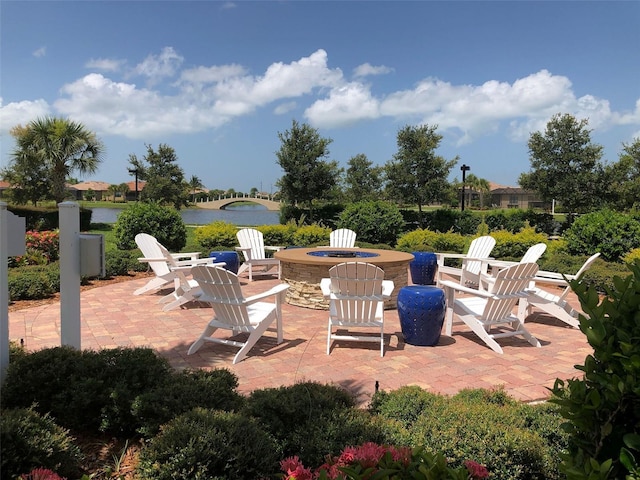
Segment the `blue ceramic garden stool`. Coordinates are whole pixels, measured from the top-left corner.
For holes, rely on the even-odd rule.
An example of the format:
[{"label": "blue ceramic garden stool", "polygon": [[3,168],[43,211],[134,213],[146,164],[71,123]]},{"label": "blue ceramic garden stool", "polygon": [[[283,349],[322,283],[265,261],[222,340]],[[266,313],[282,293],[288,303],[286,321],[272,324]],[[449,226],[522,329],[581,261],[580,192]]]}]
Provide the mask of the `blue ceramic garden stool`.
[{"label": "blue ceramic garden stool", "polygon": [[445,315],[445,295],[443,290],[434,286],[413,285],[403,287],[399,290],[397,301],[397,308],[403,336],[406,343],[418,346],[433,346],[438,344],[440,337]]},{"label": "blue ceramic garden stool", "polygon": [[233,251],[214,251],[210,253],[209,257],[214,258],[216,262],[225,262],[225,269],[237,275],[239,266],[239,261],[237,252]]},{"label": "blue ceramic garden stool", "polygon": [[437,269],[437,257],[435,253],[431,252],[411,252],[415,259],[409,263],[409,267],[411,275],[412,283],[416,285],[435,285],[435,277]]}]

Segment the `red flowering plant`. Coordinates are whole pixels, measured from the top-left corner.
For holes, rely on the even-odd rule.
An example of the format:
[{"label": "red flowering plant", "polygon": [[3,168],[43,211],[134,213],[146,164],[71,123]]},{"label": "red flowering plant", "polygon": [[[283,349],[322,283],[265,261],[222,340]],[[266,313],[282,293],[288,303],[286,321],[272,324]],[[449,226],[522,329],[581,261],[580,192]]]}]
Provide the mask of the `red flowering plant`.
[{"label": "red flowering plant", "polygon": [[489,472],[485,467],[474,461],[469,460],[459,467],[449,466],[445,457],[441,454],[432,454],[420,448],[384,446],[373,443],[366,443],[360,446],[345,448],[341,454],[337,457],[330,459],[313,472],[310,468],[305,468],[297,456],[288,458],[281,462],[281,468],[285,473],[282,477],[286,480],[399,480],[405,479],[418,480],[477,480],[489,478]]},{"label": "red flowering plant", "polygon": [[66,477],[61,477],[56,473],[48,469],[42,468],[37,468],[26,474],[22,474],[19,478],[19,480],[66,480]]},{"label": "red flowering plant", "polygon": [[8,265],[11,267],[15,266],[34,265],[45,265],[59,259],[59,230],[43,231],[37,231],[31,230],[26,232],[25,239],[26,252],[24,256],[17,257]]}]

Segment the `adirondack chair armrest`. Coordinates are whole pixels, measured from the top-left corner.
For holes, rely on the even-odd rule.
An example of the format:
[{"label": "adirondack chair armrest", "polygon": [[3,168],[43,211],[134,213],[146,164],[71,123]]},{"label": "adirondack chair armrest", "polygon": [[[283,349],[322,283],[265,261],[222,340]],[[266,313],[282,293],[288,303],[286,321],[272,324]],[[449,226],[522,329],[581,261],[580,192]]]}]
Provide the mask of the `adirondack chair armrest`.
[{"label": "adirondack chair armrest", "polygon": [[214,263],[215,258],[205,258],[190,260],[176,261],[176,266],[184,266],[191,265],[189,266],[205,265],[223,266],[227,265],[223,262],[218,262]]},{"label": "adirondack chair armrest", "polygon": [[331,294],[330,287],[331,283],[331,279],[329,278],[322,278],[320,284],[320,286],[323,296],[328,299],[329,298]]},{"label": "adirondack chair armrest", "polygon": [[267,291],[245,298],[245,303],[248,304],[254,303],[263,299],[270,296],[278,295],[286,291],[289,287],[289,285],[285,283],[280,284],[273,287]]},{"label": "adirondack chair armrest", "polygon": [[185,258],[189,258],[193,260],[199,259],[200,255],[200,252],[187,252],[183,253],[170,253],[171,256],[175,259]]},{"label": "adirondack chair armrest", "polygon": [[442,287],[474,295],[474,296],[478,296],[488,298],[495,296],[491,292],[470,288],[455,282],[448,280],[439,282]]},{"label": "adirondack chair armrest", "polygon": [[158,258],[150,258],[144,257],[140,257],[136,259],[141,263],[160,262],[166,262],[166,258],[162,257]]},{"label": "adirondack chair armrest", "polygon": [[549,271],[539,270],[536,275],[536,279],[542,279],[539,281],[546,280],[557,280],[565,282],[565,279],[570,281],[576,279],[578,275],[563,274],[556,272]]},{"label": "adirondack chair armrest", "polygon": [[276,251],[278,251],[285,248],[284,246],[264,246],[265,250]]},{"label": "adirondack chair armrest", "polygon": [[251,249],[251,247],[246,247],[236,246],[235,249],[237,251],[243,252],[250,251]]},{"label": "adirondack chair armrest", "polygon": [[390,280],[383,280],[382,285],[382,294],[383,298],[387,299],[391,297],[393,290],[395,287],[394,282]]}]

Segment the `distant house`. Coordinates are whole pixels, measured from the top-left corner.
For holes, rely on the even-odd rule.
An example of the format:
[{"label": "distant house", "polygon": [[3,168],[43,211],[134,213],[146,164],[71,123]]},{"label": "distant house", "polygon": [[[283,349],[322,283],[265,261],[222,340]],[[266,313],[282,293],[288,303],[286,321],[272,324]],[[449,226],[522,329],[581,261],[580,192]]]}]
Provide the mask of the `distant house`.
[{"label": "distant house", "polygon": [[[129,188],[129,190],[126,195],[126,201],[135,201],[139,199],[136,195],[136,181],[131,181],[126,183]],[[137,182],[137,191],[138,197],[143,188],[147,181],[139,180]]]},{"label": "distant house", "polygon": [[491,202],[494,208],[498,208],[507,209],[511,208],[530,209],[544,209],[546,206],[537,193],[532,191],[523,189],[519,187],[508,187],[490,183],[491,189]]},{"label": "distant house", "polygon": [[8,182],[0,180],[0,199],[5,198],[6,198],[7,191],[11,188],[11,186]]},{"label": "distant house", "polygon": [[87,181],[71,185],[67,185],[68,190],[72,193],[75,200],[86,200],[87,191],[92,190],[94,193],[94,199],[98,201],[106,200],[108,196],[109,183],[96,181]]}]

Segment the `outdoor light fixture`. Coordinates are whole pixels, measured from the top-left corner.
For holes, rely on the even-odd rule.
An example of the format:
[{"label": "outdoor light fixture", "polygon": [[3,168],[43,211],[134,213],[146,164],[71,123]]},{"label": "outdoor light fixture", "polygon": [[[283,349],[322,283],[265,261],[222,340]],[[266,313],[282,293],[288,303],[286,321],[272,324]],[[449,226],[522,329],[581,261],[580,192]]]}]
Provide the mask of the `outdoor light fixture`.
[{"label": "outdoor light fixture", "polygon": [[464,211],[465,203],[465,180],[466,172],[470,170],[470,167],[465,164],[463,164],[460,168],[462,172],[462,196],[461,207],[461,211]]}]

